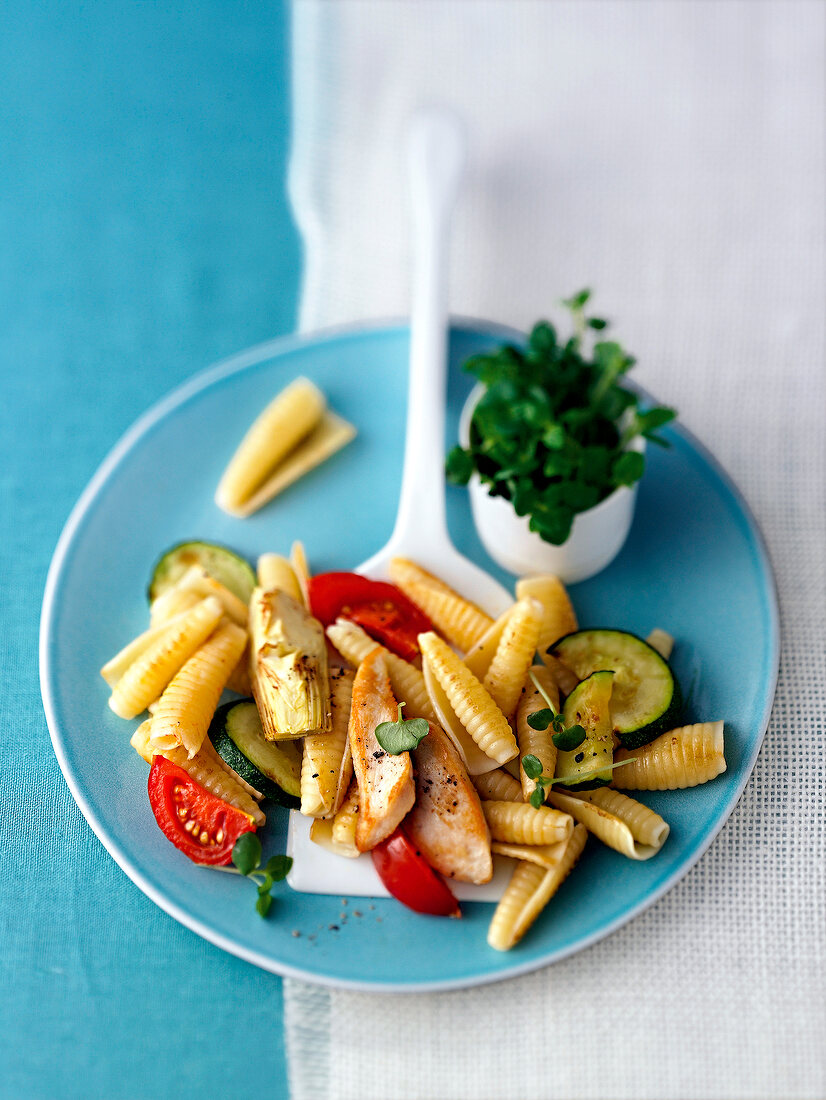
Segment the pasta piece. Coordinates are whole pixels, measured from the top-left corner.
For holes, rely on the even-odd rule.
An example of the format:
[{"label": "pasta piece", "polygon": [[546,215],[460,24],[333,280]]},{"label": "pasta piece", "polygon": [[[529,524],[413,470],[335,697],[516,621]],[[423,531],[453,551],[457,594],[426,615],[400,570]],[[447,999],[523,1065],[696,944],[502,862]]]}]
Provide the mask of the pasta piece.
[{"label": "pasta piece", "polygon": [[251,515],[300,478],[325,461],[355,438],[357,432],[352,424],[337,414],[328,410],[323,412],[320,420],[304,439],[299,442],[292,451],[281,460],[273,471],[245,501],[225,510],[241,518]]},{"label": "pasta piece", "polygon": [[193,780],[215,795],[247,815],[258,825],[263,825],[266,819],[256,802],[263,797],[220,758],[208,738],[192,759],[180,745],[170,749],[160,750],[154,748],[151,738],[151,720],[147,720],[138,727],[131,738],[131,744],[147,763],[151,765],[155,755],[161,755],[186,771]]},{"label": "pasta piece", "polygon": [[183,615],[169,632],[163,632],[124,673],[116,683],[109,701],[110,708],[123,719],[134,718],[156,700],[185,663],[214,630],[222,616],[222,607],[215,598],[207,598]]},{"label": "pasta piece", "polygon": [[493,624],[493,620],[476,606],[462,597],[443,582],[414,563],[402,558],[392,558],[389,567],[390,578],[428,617],[440,632],[452,643],[465,652],[471,649],[475,643]]},{"label": "pasta piece", "polygon": [[355,845],[342,844],[335,840],[333,834],[334,824],[332,820],[314,819],[310,828],[310,840],[334,854],[346,858],[357,858],[360,854]]},{"label": "pasta piece", "polygon": [[237,663],[246,643],[247,634],[234,623],[224,622],[183,666],[163,692],[153,717],[152,740],[159,748],[169,746],[171,742],[182,745],[191,758],[201,749],[218,702],[231,672]]},{"label": "pasta piece", "polygon": [[350,856],[356,856],[360,854],[355,842],[355,837],[360,801],[358,786],[355,777],[351,782],[344,800],[333,820],[331,834],[334,842],[340,849],[347,849]]},{"label": "pasta piece", "polygon": [[303,602],[302,594],[297,577],[290,562],[282,556],[272,553],[267,553],[260,556],[257,563],[258,586],[267,591],[278,589],[285,591],[298,602]]},{"label": "pasta piece", "polygon": [[660,628],[654,628],[645,641],[653,648],[667,661],[669,660],[674,646],[674,637]]},{"label": "pasta piece", "polygon": [[522,862],[517,864],[510,882],[494,914],[488,933],[488,944],[498,950],[508,950],[521,939],[556,892],[571,870],[581,854],[587,839],[587,830],[578,825],[567,842],[562,858],[556,866],[547,870],[534,864]]},{"label": "pasta piece", "polygon": [[710,781],[726,770],[724,751],[724,722],[719,721],[685,726],[662,734],[647,745],[631,751],[620,749],[615,754],[615,762],[626,760],[631,761],[614,773],[614,785],[626,790],[669,790],[693,787]]},{"label": "pasta piece", "polygon": [[439,723],[438,717],[429,698],[423,675],[414,665],[392,653],[368,635],[361,627],[347,619],[340,618],[327,629],[327,636],[344,659],[357,666],[377,649],[381,650],[386,662],[394,696],[405,704],[405,718],[420,718]]},{"label": "pasta piece", "polygon": [[670,831],[668,824],[657,814],[642,804],[618,792],[604,788],[573,793],[551,792],[549,799],[553,805],[571,815],[608,846],[633,860],[644,861],[655,855],[661,848]]},{"label": "pasta piece", "polygon": [[[527,723],[530,716],[547,707],[546,700],[533,682],[531,676],[540,684],[558,712],[559,706],[559,694],[551,672],[544,666],[533,666],[517,708],[515,725],[519,750],[521,791],[525,801],[528,801],[536,785],[536,781],[528,777],[521,765],[522,758],[526,755],[532,755],[541,761],[543,775],[553,777],[556,765],[557,750],[552,740],[553,731],[550,726],[544,730],[535,730]],[[540,788],[543,792],[543,800],[547,800],[548,787]]]},{"label": "pasta piece", "polygon": [[226,685],[227,689],[243,696],[248,697],[253,694],[251,681],[249,671],[249,662],[250,656],[249,645],[247,644],[242,652],[238,662],[230,675]]},{"label": "pasta piece", "polygon": [[109,686],[113,687],[133,663],[156,641],[163,635],[171,631],[178,622],[183,618],[183,614],[194,604],[201,602],[199,598],[193,594],[188,594],[192,600],[192,604],[188,603],[181,611],[167,621],[157,624],[137,637],[120,651],[101,668],[101,675]]},{"label": "pasta piece", "polygon": [[155,599],[150,606],[150,626],[154,628],[166,625],[183,612],[194,606],[205,597],[194,590],[182,590],[174,586]]},{"label": "pasta piece", "polygon": [[557,685],[559,692],[566,696],[570,694],[578,684],[579,680],[575,673],[570,670],[566,665],[550,654],[544,654],[542,657],[544,663],[551,673]]},{"label": "pasta piece", "polygon": [[507,772],[502,769],[496,769],[486,773],[474,776],[473,781],[481,799],[491,801],[520,802],[524,800],[520,784]]},{"label": "pasta piece", "polygon": [[516,605],[514,603],[492,624],[465,655],[464,660],[465,664],[481,682],[483,682],[500,642],[506,625]]},{"label": "pasta piece", "polygon": [[482,806],[493,840],[516,844],[543,845],[554,844],[569,838],[573,830],[574,822],[570,814],[545,806],[537,809],[528,804],[492,801],[483,801]]},{"label": "pasta piece", "polygon": [[495,769],[497,765],[497,761],[483,752],[464,727],[455,713],[445,691],[433,672],[429,659],[425,655],[422,660],[422,671],[425,685],[430,703],[437,716],[437,722],[448,735],[459,752],[469,775],[476,776]]},{"label": "pasta piece", "polygon": [[535,656],[543,614],[542,606],[536,599],[519,599],[508,618],[499,643],[484,680],[484,686],[506,717],[511,719],[516,708],[529,669]]},{"label": "pasta piece", "polygon": [[543,659],[548,647],[565,635],[576,631],[578,627],[576,615],[567,592],[559,578],[551,574],[523,578],[518,581],[516,587],[517,600],[529,597],[538,600],[543,608],[543,616],[538,645],[539,652]]},{"label": "pasta piece", "polygon": [[311,575],[303,543],[299,541],[294,541],[291,548],[290,561],[298,582],[304,606],[310,610],[308,588]]},{"label": "pasta piece", "polygon": [[169,615],[171,609],[180,608],[182,595],[188,593],[193,593],[200,598],[214,596],[219,600],[227,616],[240,626],[246,628],[248,617],[247,605],[222,584],[197,565],[193,565],[183,574],[178,582],[155,600],[152,605],[151,618],[153,624],[164,621]]},{"label": "pasta piece", "polygon": [[278,465],[319,423],[326,406],[324,395],[313,383],[304,378],[298,378],[274,398],[257,418],[246,433],[223,475],[216,492],[215,501],[221,508],[231,513],[237,513],[261,487],[264,481]]},{"label": "pasta piece", "polygon": [[492,842],[491,850],[494,854],[535,864],[544,868],[549,869],[557,866],[561,860],[569,842],[564,840],[555,844],[549,845],[525,845],[513,844],[497,841]]},{"label": "pasta piece", "polygon": [[463,726],[485,755],[502,764],[516,756],[518,748],[515,738],[506,718],[483,686],[445,642],[432,631],[419,635],[419,645],[428,662],[434,676],[444,690],[452,709]]},{"label": "pasta piece", "polygon": [[336,812],[346,793],[352,774],[352,762],[348,734],[354,673],[340,668],[330,672],[331,703],[331,727],[329,732],[306,735],[304,739],[301,775],[301,813],[313,817],[327,816]]}]

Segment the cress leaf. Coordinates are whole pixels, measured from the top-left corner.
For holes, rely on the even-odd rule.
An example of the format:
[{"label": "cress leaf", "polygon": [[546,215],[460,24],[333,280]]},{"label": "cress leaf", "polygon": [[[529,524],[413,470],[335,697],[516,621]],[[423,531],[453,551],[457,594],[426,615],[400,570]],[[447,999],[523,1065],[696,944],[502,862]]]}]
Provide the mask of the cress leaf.
[{"label": "cress leaf", "polygon": [[584,728],[578,724],[567,728],[563,728],[553,734],[552,740],[557,749],[564,751],[571,751],[579,747],[585,739],[586,735]]},{"label": "cress leaf", "polygon": [[264,894],[260,894],[256,901],[256,910],[262,918],[267,917],[273,901],[272,896],[268,893]]},{"label": "cress leaf", "polygon": [[291,868],[293,863],[292,858],[282,854],[271,856],[265,867],[266,873],[271,876],[274,881],[281,881],[285,879]]},{"label": "cress leaf", "polygon": [[241,834],[234,844],[231,856],[233,864],[242,875],[248,875],[259,866],[262,852],[261,842],[254,832],[248,831]]},{"label": "cress leaf", "polygon": [[644,456],[636,451],[628,451],[622,453],[616,460],[612,467],[612,478],[615,484],[619,486],[623,485],[628,486],[632,485],[640,479],[644,470]]},{"label": "cress leaf", "polygon": [[521,763],[526,775],[529,779],[536,780],[542,775],[542,763],[534,754],[529,754],[522,757]]},{"label": "cress leaf", "polygon": [[527,716],[527,724],[533,729],[539,731],[546,730],[553,720],[554,716],[553,712],[547,708],[543,708]]},{"label": "cress leaf", "polygon": [[452,483],[458,485],[466,485],[470,479],[474,469],[474,461],[471,453],[457,444],[448,453],[446,461],[446,477]]},{"label": "cress leaf", "polygon": [[529,800],[530,804],[536,809],[540,809],[544,802],[544,790],[542,786],[538,784],[531,793]]},{"label": "cress leaf", "polygon": [[421,718],[405,720],[402,715],[402,710],[405,704],[401,702],[398,706],[398,717],[396,721],[380,723],[375,730],[376,739],[383,750],[391,755],[397,755],[416,748],[420,742],[429,733],[429,725],[426,719]]}]

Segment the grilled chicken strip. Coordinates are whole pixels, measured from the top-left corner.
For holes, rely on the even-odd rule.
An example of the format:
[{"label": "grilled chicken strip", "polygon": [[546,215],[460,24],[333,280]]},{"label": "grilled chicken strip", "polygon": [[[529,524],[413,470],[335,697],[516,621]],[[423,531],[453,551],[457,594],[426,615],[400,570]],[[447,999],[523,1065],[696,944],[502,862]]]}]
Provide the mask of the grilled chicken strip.
[{"label": "grilled chicken strip", "polygon": [[478,794],[467,773],[460,755],[450,739],[439,726],[429,722],[429,733],[419,744],[414,753],[416,776],[416,804],[405,821],[405,830],[411,840],[435,869],[447,877],[478,884],[488,882],[492,876],[491,839]]},{"label": "grilled chicken strip", "polygon": [[361,852],[368,851],[390,835],[412,807],[415,799],[415,787],[409,751],[393,756],[382,750],[374,734],[378,723],[397,721],[397,704],[390,684],[385,660],[380,650],[373,650],[358,667],[353,686],[349,733],[354,771],[359,791],[359,809],[355,840],[356,846]]}]

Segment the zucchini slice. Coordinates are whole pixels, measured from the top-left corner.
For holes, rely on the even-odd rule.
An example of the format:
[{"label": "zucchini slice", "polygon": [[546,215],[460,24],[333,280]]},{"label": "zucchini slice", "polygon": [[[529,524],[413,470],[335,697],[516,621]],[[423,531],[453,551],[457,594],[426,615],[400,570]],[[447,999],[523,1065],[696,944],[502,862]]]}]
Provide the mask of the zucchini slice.
[{"label": "zucchini slice", "polygon": [[256,583],[255,573],[249,563],[233,551],[220,545],[202,541],[188,541],[177,544],[164,552],[155,564],[148,589],[148,595],[150,603],[167,590],[175,585],[191,566],[197,565],[236,595],[244,604],[248,604]]},{"label": "zucchini slice", "polygon": [[[612,671],[599,670],[582,680],[566,699],[563,711],[563,718],[566,728],[578,724],[585,730],[585,738],[576,749],[558,752],[555,777],[566,781],[566,788],[574,790],[586,790],[607,785],[612,779],[613,747],[611,708],[613,687],[615,676]],[[581,774],[584,778],[582,783],[571,783]],[[606,770],[596,772],[602,764]]]},{"label": "zucchini slice", "polygon": [[613,670],[615,674],[611,704],[613,730],[624,748],[633,749],[648,743],[665,731],[677,725],[682,701],[680,687],[667,662],[651,645],[635,635],[617,630],[594,629],[579,631],[565,636],[548,649],[548,653],[559,660],[581,680],[598,670]]},{"label": "zucchini slice", "polygon": [[290,808],[298,808],[300,804],[300,775],[302,755],[299,742],[282,741],[276,744],[265,739],[254,699],[229,702],[217,709],[208,733],[214,747],[223,760],[244,779],[270,800]]}]

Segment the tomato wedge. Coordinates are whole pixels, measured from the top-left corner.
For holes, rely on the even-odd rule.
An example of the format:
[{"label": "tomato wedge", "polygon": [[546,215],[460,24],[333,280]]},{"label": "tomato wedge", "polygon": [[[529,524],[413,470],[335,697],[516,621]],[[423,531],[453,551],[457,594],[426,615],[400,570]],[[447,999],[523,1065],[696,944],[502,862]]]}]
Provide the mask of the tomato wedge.
[{"label": "tomato wedge", "polygon": [[190,859],[199,864],[221,865],[229,863],[234,843],[243,832],[255,831],[256,825],[247,815],[219,798],[194,781],[183,769],[157,754],[153,759],[148,782],[149,800],[157,822],[164,835]]},{"label": "tomato wedge", "polygon": [[311,577],[308,592],[312,614],[325,625],[330,625],[340,616],[357,623],[369,634],[399,656],[410,662],[420,656],[417,638],[419,634],[433,629],[432,622],[394,584],[374,581],[355,573],[333,572]]},{"label": "tomato wedge", "polygon": [[414,911],[425,914],[456,917],[461,916],[459,904],[440,876],[435,872],[405,834],[400,826],[391,836],[371,850],[371,854],[375,868],[384,885],[395,898]]}]

